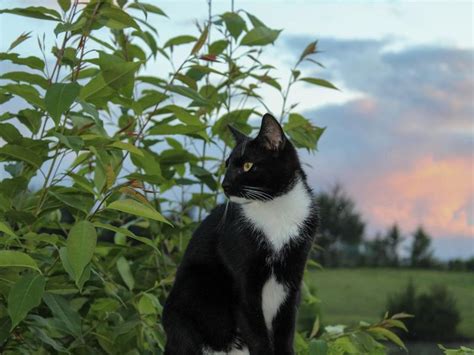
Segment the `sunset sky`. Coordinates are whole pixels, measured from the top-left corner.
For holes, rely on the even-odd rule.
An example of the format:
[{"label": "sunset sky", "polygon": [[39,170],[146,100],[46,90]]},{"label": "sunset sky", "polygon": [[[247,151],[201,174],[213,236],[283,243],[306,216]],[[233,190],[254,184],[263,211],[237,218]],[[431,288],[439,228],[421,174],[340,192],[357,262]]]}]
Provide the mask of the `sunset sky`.
[{"label": "sunset sky", "polygon": [[[235,0],[236,9],[242,8],[258,16],[270,27],[283,29],[282,35],[264,59],[280,68],[276,75],[285,80],[294,61],[309,42],[319,38],[320,60],[327,68],[316,70],[314,66],[303,67],[307,74],[329,79],[340,88],[341,92],[325,90],[301,84],[292,94],[291,99],[300,102],[298,109],[316,124],[327,128],[319,144],[319,151],[313,155],[303,154],[303,160],[312,166],[308,170],[310,184],[317,190],[328,189],[339,182],[352,198],[368,223],[368,234],[373,235],[397,221],[406,236],[421,223],[434,238],[435,255],[441,258],[474,256],[474,73],[473,6],[470,1],[418,2],[390,1],[366,2]],[[207,13],[207,2],[203,0],[185,1],[148,1],[160,6],[171,19],[157,18],[157,27],[162,39],[185,33],[195,34],[194,20],[204,21]],[[22,31],[52,32],[50,23],[3,15],[0,19],[0,50],[4,51]],[[276,113],[280,111],[281,103],[275,93],[270,90],[264,94],[268,106]],[[230,1],[213,1],[213,11],[217,13],[229,10]],[[27,1],[2,1],[0,8],[23,6],[39,2]],[[18,48],[25,54],[37,52],[36,40]]]}]

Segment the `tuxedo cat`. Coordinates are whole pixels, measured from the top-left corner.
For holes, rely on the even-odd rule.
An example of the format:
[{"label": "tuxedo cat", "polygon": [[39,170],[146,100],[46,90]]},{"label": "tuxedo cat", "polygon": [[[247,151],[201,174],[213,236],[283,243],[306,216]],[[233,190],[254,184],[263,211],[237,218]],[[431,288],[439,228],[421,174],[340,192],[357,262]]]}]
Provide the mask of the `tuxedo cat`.
[{"label": "tuxedo cat", "polygon": [[166,355],[217,354],[249,354],[253,355],[292,354],[296,315],[301,283],[306,261],[318,223],[318,217],[312,193],[308,186],[294,146],[285,136],[281,126],[273,116],[267,114],[263,116],[259,135],[253,139],[229,126],[237,144],[226,161],[226,172],[222,186],[230,202],[216,207],[197,229],[191,239],[177,272],[175,282],[163,309],[163,325],[167,334]]}]

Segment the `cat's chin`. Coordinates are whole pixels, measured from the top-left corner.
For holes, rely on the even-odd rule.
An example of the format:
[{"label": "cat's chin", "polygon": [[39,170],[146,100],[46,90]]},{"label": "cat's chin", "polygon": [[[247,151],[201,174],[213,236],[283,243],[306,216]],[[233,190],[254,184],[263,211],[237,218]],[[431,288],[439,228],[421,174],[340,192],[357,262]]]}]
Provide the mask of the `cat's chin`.
[{"label": "cat's chin", "polygon": [[229,200],[238,204],[248,204],[254,202],[256,201],[254,200],[252,200],[241,197],[235,196],[229,196]]}]

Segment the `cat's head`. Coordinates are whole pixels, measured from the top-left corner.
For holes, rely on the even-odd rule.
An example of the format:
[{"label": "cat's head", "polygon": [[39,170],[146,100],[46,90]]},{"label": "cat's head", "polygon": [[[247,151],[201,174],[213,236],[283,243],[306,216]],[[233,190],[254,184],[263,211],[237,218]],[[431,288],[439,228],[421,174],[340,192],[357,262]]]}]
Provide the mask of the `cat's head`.
[{"label": "cat's head", "polygon": [[236,144],[226,162],[226,172],[222,185],[225,193],[233,202],[246,203],[255,200],[265,201],[270,200],[287,192],[294,183],[297,176],[302,174],[297,152],[291,142],[287,139],[279,122],[271,114],[265,114],[262,119],[261,128],[256,138],[251,138],[229,125]]}]

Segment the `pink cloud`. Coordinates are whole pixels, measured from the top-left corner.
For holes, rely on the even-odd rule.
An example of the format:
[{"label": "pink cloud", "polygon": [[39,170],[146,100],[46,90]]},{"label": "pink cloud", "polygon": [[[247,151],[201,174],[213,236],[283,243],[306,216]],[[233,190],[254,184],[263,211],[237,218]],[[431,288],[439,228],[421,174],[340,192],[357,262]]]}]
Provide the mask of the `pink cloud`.
[{"label": "pink cloud", "polygon": [[473,204],[474,198],[474,165],[471,157],[458,157],[441,160],[436,160],[429,156],[424,156],[406,168],[379,175],[375,175],[367,180],[354,182],[350,189],[358,202],[364,216],[379,229],[396,222],[407,232],[413,231],[421,223],[434,237],[443,237],[450,236],[474,238]]}]

